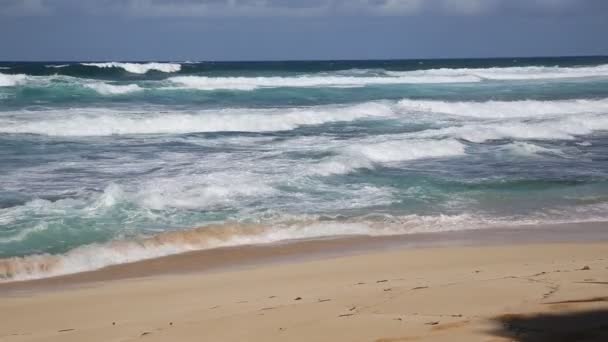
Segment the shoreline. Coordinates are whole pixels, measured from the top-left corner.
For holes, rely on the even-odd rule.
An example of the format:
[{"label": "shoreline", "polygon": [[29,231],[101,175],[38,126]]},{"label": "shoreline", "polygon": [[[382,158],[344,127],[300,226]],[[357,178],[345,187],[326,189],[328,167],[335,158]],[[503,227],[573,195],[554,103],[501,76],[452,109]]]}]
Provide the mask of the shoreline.
[{"label": "shoreline", "polygon": [[212,248],[175,254],[132,262],[113,265],[94,270],[38,279],[14,281],[0,283],[0,295],[75,288],[109,282],[141,278],[182,275],[197,275],[213,272],[236,271],[274,265],[290,264],[385,252],[423,248],[451,247],[510,246],[553,243],[581,243],[608,242],[608,222],[585,222],[579,223],[528,225],[503,228],[499,227],[469,230],[382,236],[340,236],[310,239],[280,241],[275,243]]},{"label": "shoreline", "polygon": [[0,291],[0,337],[1,341],[156,341],[326,341],[374,342],[437,341],[527,342],[532,341],[606,341],[608,330],[605,323],[608,316],[608,241],[577,241],[498,244],[437,245],[420,248],[389,248],[360,251],[356,254],[283,262],[264,263],[251,267],[218,268],[219,272],[196,272],[173,274],[157,274],[144,277],[75,283],[73,279],[60,279],[65,286],[21,292]]}]

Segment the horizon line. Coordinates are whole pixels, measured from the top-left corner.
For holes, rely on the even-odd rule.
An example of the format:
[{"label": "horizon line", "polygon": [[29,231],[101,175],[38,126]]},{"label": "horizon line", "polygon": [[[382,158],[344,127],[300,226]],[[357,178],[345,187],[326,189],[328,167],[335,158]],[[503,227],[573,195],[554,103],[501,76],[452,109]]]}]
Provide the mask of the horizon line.
[{"label": "horizon line", "polygon": [[197,60],[191,61],[187,59],[181,60],[155,60],[151,59],[147,60],[141,59],[116,59],[98,60],[94,59],[72,60],[0,60],[0,63],[69,63],[92,62],[102,63],[107,62],[130,63],[151,63],[155,62],[160,63],[262,63],[273,62],[277,63],[284,62],[353,62],[376,61],[410,61],[433,60],[486,60],[509,59],[536,59],[545,58],[549,59],[570,58],[608,58],[608,54],[592,54],[588,55],[545,55],[523,56],[462,57],[432,57],[410,58],[385,58],[351,59],[347,58],[331,59],[273,59],[229,60]]}]

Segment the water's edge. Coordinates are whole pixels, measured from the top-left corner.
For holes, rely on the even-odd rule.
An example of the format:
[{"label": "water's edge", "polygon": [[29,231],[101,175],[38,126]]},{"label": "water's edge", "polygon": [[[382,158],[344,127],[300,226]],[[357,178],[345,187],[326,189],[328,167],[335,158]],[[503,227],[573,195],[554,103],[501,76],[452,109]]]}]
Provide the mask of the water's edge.
[{"label": "water's edge", "polygon": [[230,271],[276,264],[285,264],[381,252],[402,249],[421,248],[470,247],[513,245],[576,243],[599,243],[608,242],[608,222],[584,222],[578,223],[527,225],[514,227],[455,231],[432,233],[420,233],[392,236],[339,236],[326,238],[283,241],[275,243],[224,247],[183,253],[106,267],[96,270],[54,277],[5,283],[0,283],[0,295],[18,295],[41,291],[69,290],[75,287],[98,285],[104,282],[173,275],[196,274]]}]

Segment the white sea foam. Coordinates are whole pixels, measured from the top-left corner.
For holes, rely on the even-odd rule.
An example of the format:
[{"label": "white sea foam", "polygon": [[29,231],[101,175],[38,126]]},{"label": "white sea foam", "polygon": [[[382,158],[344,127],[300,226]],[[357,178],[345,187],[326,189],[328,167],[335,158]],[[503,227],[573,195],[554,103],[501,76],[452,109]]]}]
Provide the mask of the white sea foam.
[{"label": "white sea foam", "polygon": [[175,112],[171,113],[161,112],[136,113],[106,109],[88,109],[54,110],[11,113],[29,119],[21,121],[0,118],[0,132],[11,133],[25,133],[64,136],[100,136],[118,134],[157,134],[230,131],[257,132],[290,130],[305,125],[317,125],[330,122],[349,121],[373,117],[385,117],[394,115],[392,105],[380,102],[371,102],[352,106],[323,106],[303,108],[277,109],[242,109],[206,110],[193,113]]},{"label": "white sea foam", "polygon": [[19,85],[25,83],[27,80],[27,76],[23,74],[4,74],[0,73],[0,87],[9,87]]},{"label": "white sea foam", "polygon": [[81,63],[82,65],[89,66],[93,66],[101,68],[121,68],[131,73],[144,74],[152,70],[169,73],[177,72],[181,70],[181,65],[176,63],[158,63],[154,62],[146,63],[131,63],[109,62],[103,63]]},{"label": "white sea foam", "polygon": [[579,67],[561,67],[557,66],[551,67],[539,66],[517,67],[470,68],[448,68],[408,71],[387,71],[387,74],[396,77],[443,77],[447,78],[452,77],[456,78],[463,77],[476,77],[481,80],[524,80],[578,78],[595,77],[608,77],[608,64],[603,65]]},{"label": "white sea foam", "polygon": [[375,163],[390,163],[422,159],[459,156],[465,154],[465,146],[461,143],[453,139],[441,140],[405,140],[395,140],[373,143],[356,143],[342,149],[337,156],[331,157],[314,166],[313,172],[320,175],[342,174],[351,172],[354,170],[364,168],[372,168]]},{"label": "white sea foam", "polygon": [[84,85],[89,88],[103,95],[117,95],[130,93],[140,91],[144,89],[139,86],[135,84],[119,85],[110,84],[101,82],[86,84]]},{"label": "white sea foam", "polygon": [[45,67],[52,68],[64,68],[70,66],[70,64],[63,64],[59,65],[53,64],[49,64],[51,65],[45,65]]},{"label": "white sea foam", "polygon": [[608,99],[601,99],[593,100],[583,99],[567,100],[545,101],[528,100],[518,101],[497,101],[475,102],[455,102],[424,100],[415,100],[405,99],[398,102],[399,106],[406,110],[439,113],[452,115],[485,118],[496,118],[529,117],[574,114],[588,114],[593,113],[604,114],[608,114]]},{"label": "white sea foam", "polygon": [[197,175],[189,175],[160,179],[154,179],[142,185],[140,189],[133,196],[140,206],[156,210],[161,210],[169,208],[188,209],[202,209],[208,210],[231,205],[246,205],[245,201],[263,198],[277,194],[278,190],[261,180],[259,175],[244,171],[240,172],[223,171]]}]

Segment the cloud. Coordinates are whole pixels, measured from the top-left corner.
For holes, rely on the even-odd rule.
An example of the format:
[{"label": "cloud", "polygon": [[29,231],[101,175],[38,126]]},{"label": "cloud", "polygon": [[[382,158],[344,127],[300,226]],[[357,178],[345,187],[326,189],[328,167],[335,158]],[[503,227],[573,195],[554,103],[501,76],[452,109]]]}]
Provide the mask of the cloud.
[{"label": "cloud", "polygon": [[47,15],[51,14],[51,9],[46,5],[44,0],[0,0],[0,15],[13,16],[34,16]]},{"label": "cloud", "polygon": [[115,15],[135,17],[221,17],[228,16],[247,17],[270,16],[308,16],[353,15],[399,16],[428,14],[455,15],[479,15],[493,13],[538,13],[573,10],[580,8],[597,6],[608,2],[604,0],[0,0],[0,14],[18,16],[60,14],[67,12],[72,13],[83,13],[89,15]]}]

